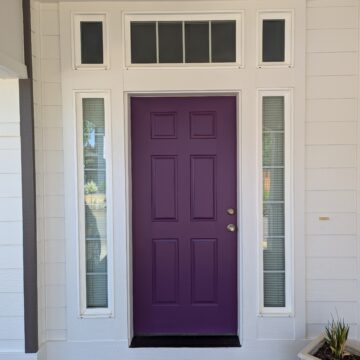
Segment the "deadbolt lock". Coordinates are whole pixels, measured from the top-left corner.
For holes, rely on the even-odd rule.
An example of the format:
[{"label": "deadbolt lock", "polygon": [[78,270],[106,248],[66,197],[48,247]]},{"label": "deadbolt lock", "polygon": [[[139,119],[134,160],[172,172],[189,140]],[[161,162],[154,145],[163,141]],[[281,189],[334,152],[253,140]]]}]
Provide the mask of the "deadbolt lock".
[{"label": "deadbolt lock", "polygon": [[227,210],[227,214],[230,215],[235,215],[236,212],[234,208],[228,208]]}]

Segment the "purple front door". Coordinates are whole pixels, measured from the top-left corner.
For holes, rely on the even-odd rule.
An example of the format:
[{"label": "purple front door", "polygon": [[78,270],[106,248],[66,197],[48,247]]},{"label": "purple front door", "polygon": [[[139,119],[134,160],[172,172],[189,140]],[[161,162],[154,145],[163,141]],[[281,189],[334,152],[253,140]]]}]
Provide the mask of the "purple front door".
[{"label": "purple front door", "polygon": [[155,98],[137,97],[131,99],[132,139],[132,205],[134,328],[135,335],[172,334],[176,335],[199,334],[216,335],[237,333],[237,239],[236,230],[226,228],[230,224],[236,225],[236,210],[236,97],[169,97]]}]

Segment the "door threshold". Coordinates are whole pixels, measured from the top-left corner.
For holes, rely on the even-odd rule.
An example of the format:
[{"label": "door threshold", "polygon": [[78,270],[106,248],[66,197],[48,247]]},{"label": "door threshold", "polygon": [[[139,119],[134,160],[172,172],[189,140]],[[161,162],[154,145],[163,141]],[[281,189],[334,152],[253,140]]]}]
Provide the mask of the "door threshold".
[{"label": "door threshold", "polygon": [[195,348],[202,348],[237,347],[241,347],[238,335],[182,335],[178,336],[170,335],[160,335],[138,336],[135,335],[131,341],[130,348],[180,348],[184,347]]}]

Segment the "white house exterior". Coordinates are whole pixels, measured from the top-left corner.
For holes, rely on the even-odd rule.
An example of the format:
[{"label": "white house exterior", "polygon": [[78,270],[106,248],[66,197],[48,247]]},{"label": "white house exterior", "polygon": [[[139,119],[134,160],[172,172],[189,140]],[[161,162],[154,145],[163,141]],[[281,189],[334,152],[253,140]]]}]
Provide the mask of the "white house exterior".
[{"label": "white house exterior", "polygon": [[[31,1],[31,30],[24,25],[24,34],[31,32],[31,64],[24,54],[23,15],[20,1],[0,0],[0,324],[0,360],[23,359],[57,360],[94,359],[219,359],[295,359],[299,350],[320,333],[332,315],[343,317],[350,325],[350,338],[360,341],[360,146],[359,107],[360,65],[359,0],[263,0],[83,1]],[[198,99],[230,97],[235,101],[236,146],[234,150],[236,189],[236,213],[230,222],[235,224],[236,260],[235,333],[242,347],[132,347],[134,336],[141,336],[136,295],[142,284],[132,272],[139,269],[134,255],[139,254],[133,226],[138,210],[134,194],[136,170],[134,145],[143,146],[134,135],[135,99]],[[107,230],[101,244],[101,259],[106,262],[105,279],[100,300],[91,298],[87,251],[87,207],[93,193],[100,193],[100,182],[96,182],[96,190],[82,190],[93,183],[84,175],[85,121],[94,108],[86,109],[84,99],[102,99],[103,155],[106,160],[105,195],[91,204],[105,212]],[[236,50],[232,61],[189,62],[185,53],[186,24],[192,22],[209,22],[209,54],[215,58],[215,31],[211,22],[231,21],[235,28]],[[28,240],[28,223],[31,219],[31,192],[27,186],[29,166],[27,132],[25,124],[20,137],[20,120],[25,123],[19,91],[29,76],[33,85],[33,118],[36,190],[36,245]],[[160,62],[159,22],[176,22],[182,25],[182,62]],[[156,24],[155,60],[144,63],[135,59],[131,26],[136,22]],[[266,61],[264,46],[264,20],[280,20],[284,23],[284,57],[278,61]],[[102,57],[96,64],[85,64],[81,22],[102,23]],[[272,202],[282,206],[283,215],[277,218],[284,235],[270,236],[270,216],[263,215],[270,205],[272,170],[280,168],[280,197]],[[266,132],[281,134],[285,145],[278,148],[284,161],[280,166],[266,166]],[[265,121],[276,121],[277,108],[274,102],[268,114],[264,99],[281,99],[284,128],[269,131]],[[280,248],[268,261],[264,252],[271,251],[272,238],[280,238]],[[27,276],[33,274],[35,263],[37,267],[37,291]],[[156,135],[160,125],[152,125],[152,140],[163,135]],[[271,273],[284,274],[273,283],[268,278]],[[267,297],[281,298],[275,307]],[[97,134],[88,135],[86,142],[95,141]],[[92,276],[104,276],[93,269]],[[38,254],[30,257],[29,247]],[[160,335],[155,330],[144,335]],[[226,190],[217,188],[220,197]],[[220,269],[223,263],[213,260]],[[88,305],[97,301],[105,305]],[[180,335],[195,335],[190,331]]]}]

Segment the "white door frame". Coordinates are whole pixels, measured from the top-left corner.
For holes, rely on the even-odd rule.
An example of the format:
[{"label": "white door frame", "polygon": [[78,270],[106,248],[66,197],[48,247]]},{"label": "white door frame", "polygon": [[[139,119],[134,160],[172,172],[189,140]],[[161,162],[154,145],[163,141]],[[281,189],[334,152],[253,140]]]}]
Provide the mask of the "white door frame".
[{"label": "white door frame", "polygon": [[235,96],[237,105],[236,114],[236,123],[237,167],[236,171],[237,181],[237,222],[239,231],[237,233],[237,287],[238,297],[237,301],[238,305],[238,336],[242,344],[243,326],[242,306],[243,302],[243,283],[242,279],[244,271],[243,267],[242,250],[243,245],[242,240],[242,212],[242,172],[241,174],[242,164],[242,144],[241,140],[242,128],[242,91],[239,89],[236,90],[216,91],[173,91],[161,92],[157,91],[137,92],[128,92],[124,91],[124,95],[125,157],[126,199],[126,219],[127,279],[127,292],[128,314],[127,325],[128,323],[128,344],[129,346],[134,335],[133,326],[133,294],[132,260],[132,184],[131,163],[132,159],[131,148],[131,112],[130,101],[132,97],[196,97],[205,96],[209,97],[214,96]]}]

